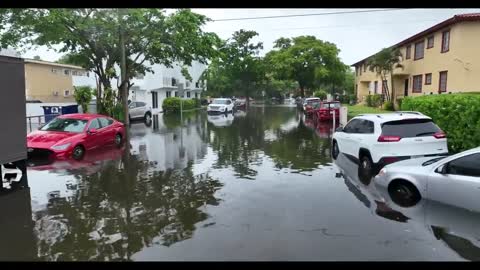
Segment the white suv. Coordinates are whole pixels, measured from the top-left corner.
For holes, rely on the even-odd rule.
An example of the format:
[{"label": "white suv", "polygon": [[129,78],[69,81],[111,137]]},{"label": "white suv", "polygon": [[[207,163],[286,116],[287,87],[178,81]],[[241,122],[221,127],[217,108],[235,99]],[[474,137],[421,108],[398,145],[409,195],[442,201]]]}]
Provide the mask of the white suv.
[{"label": "white suv", "polygon": [[431,118],[418,112],[393,112],[395,113],[377,114],[367,114],[359,115],[351,119],[344,128],[341,127],[337,129],[333,136],[332,145],[332,158],[336,159],[341,152],[346,156],[359,162],[359,173],[361,177],[368,178],[375,174],[385,165],[398,161],[407,159],[427,156],[448,155],[447,141],[445,133],[433,122]]},{"label": "white suv", "polygon": [[208,105],[207,109],[207,113],[213,113],[215,112],[220,113],[224,113],[233,112],[234,108],[234,104],[232,100],[227,98],[216,98]]}]

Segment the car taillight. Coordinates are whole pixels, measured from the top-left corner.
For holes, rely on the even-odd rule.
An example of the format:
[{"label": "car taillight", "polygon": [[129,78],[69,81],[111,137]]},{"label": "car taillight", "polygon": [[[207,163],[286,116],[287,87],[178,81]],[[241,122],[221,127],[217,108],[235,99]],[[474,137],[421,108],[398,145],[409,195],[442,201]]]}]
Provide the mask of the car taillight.
[{"label": "car taillight", "polygon": [[446,134],[443,132],[438,132],[433,135],[433,136],[438,139],[446,138]]},{"label": "car taillight", "polygon": [[377,141],[380,142],[397,142],[401,140],[401,137],[397,136],[388,136],[383,135],[379,136],[379,137]]},{"label": "car taillight", "polygon": [[383,160],[385,164],[390,164],[398,161],[399,159],[395,157],[385,157]]}]

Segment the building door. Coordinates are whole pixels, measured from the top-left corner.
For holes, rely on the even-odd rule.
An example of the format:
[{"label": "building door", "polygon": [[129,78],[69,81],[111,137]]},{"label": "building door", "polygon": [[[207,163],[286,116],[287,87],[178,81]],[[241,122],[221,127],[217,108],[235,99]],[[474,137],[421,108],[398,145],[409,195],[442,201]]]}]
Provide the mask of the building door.
[{"label": "building door", "polygon": [[404,86],[404,96],[408,96],[408,89],[409,79],[405,79]]}]

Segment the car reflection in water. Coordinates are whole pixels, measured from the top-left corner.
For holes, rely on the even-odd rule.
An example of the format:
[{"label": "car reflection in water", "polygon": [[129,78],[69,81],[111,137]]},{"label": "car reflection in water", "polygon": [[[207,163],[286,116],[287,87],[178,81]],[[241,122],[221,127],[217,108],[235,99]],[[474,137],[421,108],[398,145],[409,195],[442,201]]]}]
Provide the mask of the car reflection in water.
[{"label": "car reflection in water", "polygon": [[68,170],[72,171],[76,170],[80,170],[84,172],[88,175],[95,173],[101,170],[104,163],[114,160],[120,160],[125,150],[125,146],[119,148],[112,146],[104,148],[87,152],[82,160],[75,160],[71,158],[63,160],[49,159],[28,159],[27,164],[29,170],[46,171],[50,171],[55,172]]},{"label": "car reflection in water", "polygon": [[372,180],[363,181],[358,178],[358,165],[345,157],[344,155],[340,155],[335,163],[339,169],[337,176],[343,178],[348,188],[363,205],[370,209],[372,214],[387,219],[398,222],[415,224],[433,234],[436,239],[443,242],[447,246],[465,259],[476,261],[480,260],[480,218],[480,204],[476,211],[470,211],[439,202],[423,199],[414,206],[406,208],[399,205],[394,202],[386,189],[376,185]]},{"label": "car reflection in water", "polygon": [[227,127],[231,126],[235,117],[234,116],[232,113],[227,113],[229,114],[210,115],[207,116],[208,122],[213,124],[214,126],[219,127]]}]

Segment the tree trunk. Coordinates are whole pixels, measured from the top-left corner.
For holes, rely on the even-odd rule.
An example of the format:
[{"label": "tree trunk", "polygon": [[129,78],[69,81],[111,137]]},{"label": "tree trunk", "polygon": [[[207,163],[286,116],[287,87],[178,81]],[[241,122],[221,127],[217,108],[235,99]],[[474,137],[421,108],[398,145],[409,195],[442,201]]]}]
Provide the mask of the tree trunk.
[{"label": "tree trunk", "polygon": [[301,97],[304,98],[305,97],[304,86],[302,85],[300,85],[301,93]]},{"label": "tree trunk", "polygon": [[[119,44],[120,48],[121,66],[120,64],[121,72],[121,83],[120,88],[121,94],[121,98],[123,109],[123,113],[124,121],[125,125],[129,126],[129,121],[128,100],[128,84],[126,74],[126,57],[125,53],[124,34],[123,28],[121,28],[120,29],[120,37]],[[119,15],[119,19],[121,20],[121,18]],[[122,23],[120,23],[121,27],[122,27]]]}]

